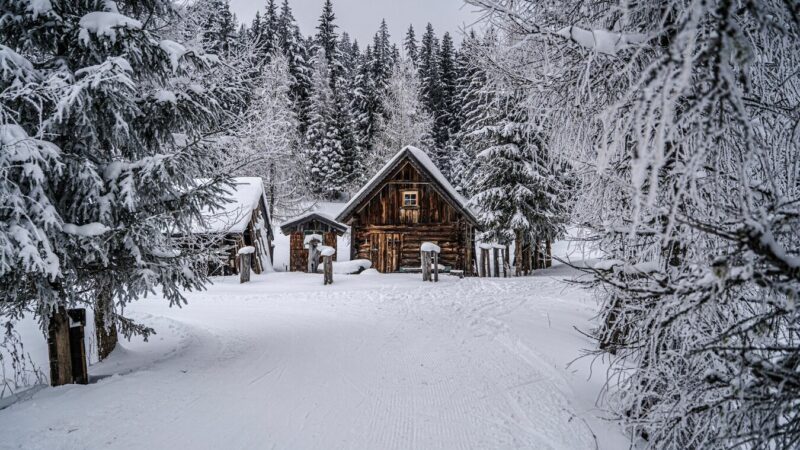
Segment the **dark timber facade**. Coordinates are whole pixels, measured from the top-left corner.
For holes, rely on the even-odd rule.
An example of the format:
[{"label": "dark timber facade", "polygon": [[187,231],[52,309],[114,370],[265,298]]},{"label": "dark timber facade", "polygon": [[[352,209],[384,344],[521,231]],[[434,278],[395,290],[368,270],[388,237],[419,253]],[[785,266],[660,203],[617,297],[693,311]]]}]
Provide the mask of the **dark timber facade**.
[{"label": "dark timber facade", "polygon": [[424,242],[432,242],[441,247],[440,264],[455,270],[463,270],[467,274],[474,274],[474,264],[475,233],[478,223],[465,201],[444,178],[424,153],[417,149],[407,147],[395,156],[348,204],[336,219],[351,227],[351,259],[369,259],[377,270],[383,273],[399,272],[403,269],[417,269],[421,268],[420,245]]}]

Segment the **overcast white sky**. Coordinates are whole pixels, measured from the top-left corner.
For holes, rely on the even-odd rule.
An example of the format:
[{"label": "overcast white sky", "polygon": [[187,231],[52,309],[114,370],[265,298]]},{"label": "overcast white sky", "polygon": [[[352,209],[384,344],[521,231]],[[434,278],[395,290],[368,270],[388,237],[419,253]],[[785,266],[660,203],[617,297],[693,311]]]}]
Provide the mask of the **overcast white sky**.
[{"label": "overcast white sky", "polygon": [[[431,22],[440,37],[446,30],[452,33],[457,44],[461,40],[459,30],[473,23],[478,16],[473,11],[475,7],[463,6],[463,0],[333,0],[334,11],[336,15],[340,33],[345,30],[353,37],[357,38],[362,49],[367,43],[371,43],[372,37],[378,28],[382,17],[386,19],[394,42],[401,42],[409,24],[413,24],[419,40],[427,23]],[[304,37],[314,32],[319,18],[324,0],[289,0]],[[257,10],[263,11],[267,0],[230,0],[231,8],[241,22],[250,23]],[[275,2],[280,4],[282,0]]]}]

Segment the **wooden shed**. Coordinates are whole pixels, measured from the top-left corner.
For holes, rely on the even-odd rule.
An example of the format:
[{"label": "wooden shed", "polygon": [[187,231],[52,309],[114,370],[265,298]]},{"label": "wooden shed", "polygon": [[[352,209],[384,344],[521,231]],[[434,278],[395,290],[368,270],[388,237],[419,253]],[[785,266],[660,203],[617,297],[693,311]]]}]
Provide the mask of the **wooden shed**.
[{"label": "wooden shed", "polygon": [[[204,245],[208,252],[209,275],[222,275],[239,274],[237,254],[242,247],[253,246],[256,250],[251,260],[251,269],[258,274],[267,271],[272,271],[272,264],[274,247],[273,242],[274,238],[267,207],[262,179],[257,177],[242,177],[233,179],[233,186],[224,194],[225,202],[217,208],[204,210],[202,223],[198,223],[194,228],[193,233],[206,239]],[[201,183],[205,180],[197,180]]]},{"label": "wooden shed", "polygon": [[464,198],[457,192],[423,151],[413,147],[406,147],[393,157],[349,202],[338,216],[337,220],[351,226],[351,259],[369,259],[377,270],[383,273],[399,272],[407,269],[418,270],[421,266],[420,247],[423,242],[433,242],[441,248],[440,263],[450,269],[462,270],[469,275],[474,274],[475,244],[475,231],[478,227],[478,221]]},{"label": "wooden shed", "polygon": [[[347,226],[320,212],[310,212],[289,220],[281,225],[281,232],[290,237],[290,259],[289,270],[293,272],[306,272],[308,269],[308,250],[305,246],[305,237],[311,235],[318,235],[322,236],[324,245],[337,249],[337,237],[343,235],[347,230]],[[332,260],[336,260],[335,253]]]}]

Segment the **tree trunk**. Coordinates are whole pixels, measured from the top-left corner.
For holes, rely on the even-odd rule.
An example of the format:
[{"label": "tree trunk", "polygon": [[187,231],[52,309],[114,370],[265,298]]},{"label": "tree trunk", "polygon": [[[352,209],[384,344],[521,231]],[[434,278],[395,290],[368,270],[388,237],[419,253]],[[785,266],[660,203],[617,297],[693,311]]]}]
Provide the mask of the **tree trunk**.
[{"label": "tree trunk", "polygon": [[520,277],[523,273],[523,263],[524,259],[523,254],[523,233],[520,231],[516,231],[515,234],[515,272],[514,276]]},{"label": "tree trunk", "polygon": [[493,247],[492,251],[493,273],[493,277],[499,278],[500,276],[500,268],[499,249]]},{"label": "tree trunk", "polygon": [[94,307],[94,318],[98,357],[100,361],[106,359],[113,351],[116,347],[118,342],[118,334],[114,315],[115,313],[112,292],[107,288],[101,288],[98,292]]}]

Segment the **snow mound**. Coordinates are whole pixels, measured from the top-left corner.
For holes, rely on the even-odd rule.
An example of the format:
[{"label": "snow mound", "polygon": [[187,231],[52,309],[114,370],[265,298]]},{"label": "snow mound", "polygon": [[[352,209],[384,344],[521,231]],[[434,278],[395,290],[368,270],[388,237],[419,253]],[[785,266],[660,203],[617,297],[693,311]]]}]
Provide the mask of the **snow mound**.
[{"label": "snow mound", "polygon": [[371,268],[363,271],[360,275],[363,276],[371,276],[380,275],[380,272],[373,268]]},{"label": "snow mound", "polygon": [[372,267],[372,262],[368,260],[364,259],[357,260],[336,262],[333,263],[333,272],[336,274],[358,274]]}]

